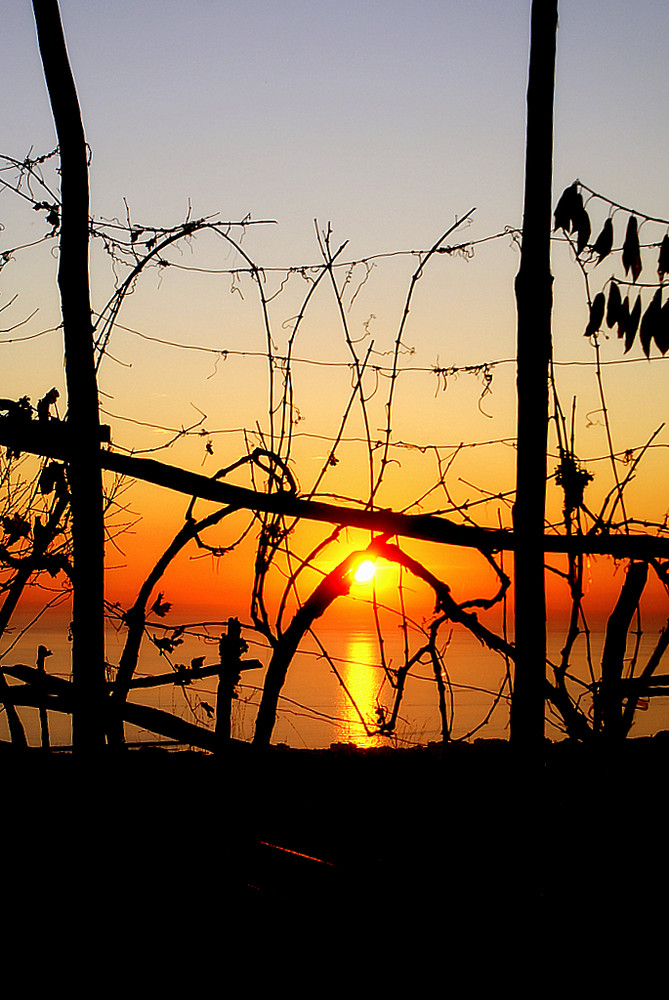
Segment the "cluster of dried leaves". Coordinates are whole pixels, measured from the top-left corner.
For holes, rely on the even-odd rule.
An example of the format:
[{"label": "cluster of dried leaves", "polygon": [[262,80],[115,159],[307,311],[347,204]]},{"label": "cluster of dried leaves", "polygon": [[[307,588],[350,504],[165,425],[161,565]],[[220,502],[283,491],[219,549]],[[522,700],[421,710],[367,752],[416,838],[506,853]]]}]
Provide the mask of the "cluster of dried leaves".
[{"label": "cluster of dried leaves", "polygon": [[[659,281],[651,301],[644,311],[640,291],[631,306],[629,293],[623,298],[620,285],[625,283],[611,278],[608,284],[608,294],[603,290],[598,292],[591,301],[589,317],[584,333],[586,337],[596,336],[605,320],[609,329],[617,328],[617,336],[624,341],[625,354],[630,351],[638,334],[643,353],[649,358],[653,342],[663,356],[669,349],[669,300],[662,304],[663,281],[669,270],[669,236],[665,235],[660,243],[657,270]],[[576,257],[580,259],[587,249],[596,266],[614,250],[614,226],[612,214],[607,217],[594,243],[590,244],[591,224],[577,180],[562,193],[554,212],[555,230],[562,229],[568,237],[575,236]],[[636,214],[628,214],[624,241],[622,245],[621,260],[625,275],[631,277],[631,284],[635,285],[643,268],[638,220]]]}]

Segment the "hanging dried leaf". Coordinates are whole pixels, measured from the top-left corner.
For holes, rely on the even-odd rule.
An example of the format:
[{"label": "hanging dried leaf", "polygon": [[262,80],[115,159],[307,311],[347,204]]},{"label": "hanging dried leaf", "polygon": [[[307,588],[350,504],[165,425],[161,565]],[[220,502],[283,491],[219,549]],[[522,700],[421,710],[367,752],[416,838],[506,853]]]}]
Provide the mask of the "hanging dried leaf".
[{"label": "hanging dried leaf", "polygon": [[660,311],[660,315],[655,332],[655,343],[660,354],[665,355],[669,349],[669,300],[667,300]]},{"label": "hanging dried leaf", "polygon": [[601,326],[604,316],[606,300],[603,292],[598,292],[593,301],[590,310],[590,317],[584,333],[586,337],[592,336],[598,332]]},{"label": "hanging dried leaf", "polygon": [[150,638],[153,643],[160,652],[169,654],[173,652],[178,645],[182,644],[183,640],[179,639],[173,639],[168,637],[160,638],[154,635],[150,635]]},{"label": "hanging dried leaf", "polygon": [[606,313],[606,320],[608,328],[611,329],[618,322],[622,303],[620,290],[618,285],[612,281],[609,290],[609,294]]},{"label": "hanging dried leaf", "polygon": [[555,226],[555,230],[563,229],[565,233],[574,231],[574,219],[583,208],[582,198],[578,190],[578,185],[576,181],[564,190],[559,200],[554,213]]},{"label": "hanging dried leaf", "polygon": [[574,222],[577,233],[577,257],[581,254],[587,245],[591,234],[591,223],[587,211],[583,207]]},{"label": "hanging dried leaf", "polygon": [[639,294],[631,311],[626,325],[625,334],[625,354],[631,349],[638,329],[641,316],[641,296]]},{"label": "hanging dried leaf", "polygon": [[634,306],[630,312],[630,319],[629,326],[635,335],[637,333],[641,316],[642,307],[641,294],[639,293],[636,298]]},{"label": "hanging dried leaf", "polygon": [[669,348],[669,299],[661,308],[660,316],[655,333],[655,341],[659,351],[664,356]]},{"label": "hanging dried leaf", "polygon": [[631,272],[633,281],[636,281],[642,269],[637,220],[635,216],[630,216],[628,223],[626,235],[622,253],[622,262],[626,273]]},{"label": "hanging dried leaf", "polygon": [[617,335],[619,339],[622,339],[626,334],[630,319],[629,298],[627,295],[619,308],[618,313],[618,324]]},{"label": "hanging dried leaf", "polygon": [[171,603],[163,600],[164,593],[160,592],[150,610],[159,617],[164,617],[168,614],[172,607]]},{"label": "hanging dried leaf", "polygon": [[661,282],[663,279],[665,274],[669,273],[669,236],[665,235],[662,242],[660,249],[658,263],[658,272]]},{"label": "hanging dried leaf", "polygon": [[655,340],[661,312],[661,290],[658,289],[646,310],[641,320],[639,335],[641,345],[645,355],[649,358],[651,343]]},{"label": "hanging dried leaf", "polygon": [[572,198],[571,219],[570,231],[573,235],[578,229],[580,220],[584,210],[582,195],[576,190]]},{"label": "hanging dried leaf", "polygon": [[613,244],[614,235],[612,218],[608,217],[605,221],[602,229],[595,241],[593,248],[594,253],[598,256],[597,264],[599,264],[604,258],[610,254]]}]

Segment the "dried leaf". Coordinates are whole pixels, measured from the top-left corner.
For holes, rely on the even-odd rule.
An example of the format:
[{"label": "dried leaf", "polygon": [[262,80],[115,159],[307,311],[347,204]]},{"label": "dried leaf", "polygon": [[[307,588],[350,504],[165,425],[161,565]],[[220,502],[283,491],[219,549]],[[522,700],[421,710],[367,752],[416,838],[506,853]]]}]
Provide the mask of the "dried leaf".
[{"label": "dried leaf", "polygon": [[576,190],[572,197],[570,233],[574,233],[578,230],[581,217],[584,211],[583,200],[581,194]]},{"label": "dried leaf", "polygon": [[626,235],[622,253],[622,262],[624,267],[625,273],[631,272],[633,281],[636,281],[642,269],[637,220],[635,216],[630,216],[628,223]]},{"label": "dried leaf", "polygon": [[598,256],[597,264],[601,263],[604,258],[610,254],[613,244],[614,235],[612,218],[608,217],[605,221],[602,229],[593,246],[593,250]]},{"label": "dried leaf", "polygon": [[619,286],[615,282],[611,282],[609,290],[609,294],[606,313],[606,320],[608,328],[611,329],[618,321],[622,303]]},{"label": "dried leaf", "polygon": [[626,334],[630,319],[629,298],[627,295],[618,310],[618,324],[617,335],[619,339],[623,338]]},{"label": "dried leaf", "polygon": [[660,314],[655,330],[655,342],[661,354],[664,356],[669,348],[669,300],[661,307]]},{"label": "dried leaf", "polygon": [[669,348],[669,299],[661,308],[660,316],[655,331],[655,341],[659,351],[664,356]]},{"label": "dried leaf", "polygon": [[661,290],[658,289],[646,310],[641,320],[639,335],[641,346],[646,357],[649,357],[652,341],[656,339],[656,332],[659,322],[661,311]]},{"label": "dried leaf", "polygon": [[603,292],[598,292],[593,301],[590,310],[590,317],[584,335],[588,337],[592,336],[598,332],[601,326],[604,316],[606,300]]},{"label": "dried leaf", "polygon": [[564,190],[559,200],[554,213],[555,226],[555,230],[563,229],[565,233],[574,231],[573,221],[579,210],[583,208],[582,198],[578,190],[577,182],[575,182]]},{"label": "dried leaf", "polygon": [[625,354],[631,349],[638,329],[641,316],[641,296],[639,294],[630,313],[625,332]]},{"label": "dried leaf", "polygon": [[591,234],[591,223],[587,212],[583,207],[575,220],[575,227],[577,231],[577,257],[581,254],[587,245]]},{"label": "dried leaf", "polygon": [[669,273],[669,236],[665,235],[662,242],[660,249],[658,263],[658,272],[661,282],[663,279],[665,274]]},{"label": "dried leaf", "polygon": [[160,638],[155,636],[151,636],[152,641],[158,650],[162,653],[172,653],[178,645],[182,644],[183,640],[175,640],[168,637]]},{"label": "dried leaf", "polygon": [[153,613],[159,617],[165,617],[170,611],[172,606],[170,602],[162,602],[163,595],[160,591],[154,603],[151,608],[152,613]]}]

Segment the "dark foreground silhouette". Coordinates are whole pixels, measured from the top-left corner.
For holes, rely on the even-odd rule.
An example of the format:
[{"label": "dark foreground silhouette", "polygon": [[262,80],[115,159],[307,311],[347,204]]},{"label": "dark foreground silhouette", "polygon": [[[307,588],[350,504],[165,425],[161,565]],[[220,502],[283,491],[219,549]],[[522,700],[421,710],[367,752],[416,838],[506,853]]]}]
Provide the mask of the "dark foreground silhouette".
[{"label": "dark foreground silhouette", "polygon": [[438,751],[302,751],[274,749],[261,755],[237,747],[225,761],[197,752],[133,751],[86,766],[70,755],[16,754],[2,747],[5,855],[13,876],[8,911],[31,920],[47,906],[67,922],[89,914],[113,927],[120,921],[154,921],[157,914],[196,921],[231,912],[270,916],[345,913],[427,915],[438,910],[440,921],[467,911],[498,916],[512,908],[530,917],[580,905],[584,898],[602,905],[644,902],[661,889],[658,874],[648,877],[664,813],[664,788],[669,760],[669,733],[649,739],[628,740],[615,751],[568,744],[547,744],[544,760],[529,764],[506,743],[488,740]]}]

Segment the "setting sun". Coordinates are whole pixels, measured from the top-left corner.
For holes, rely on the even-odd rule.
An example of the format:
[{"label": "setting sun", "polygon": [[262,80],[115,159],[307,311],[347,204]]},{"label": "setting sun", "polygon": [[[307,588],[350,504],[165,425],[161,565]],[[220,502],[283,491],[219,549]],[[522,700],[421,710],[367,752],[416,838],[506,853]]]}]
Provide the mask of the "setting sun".
[{"label": "setting sun", "polygon": [[355,582],[360,584],[369,582],[373,577],[375,573],[375,563],[370,560],[364,560],[358,567],[354,575]]}]

